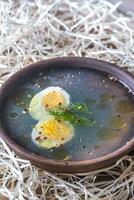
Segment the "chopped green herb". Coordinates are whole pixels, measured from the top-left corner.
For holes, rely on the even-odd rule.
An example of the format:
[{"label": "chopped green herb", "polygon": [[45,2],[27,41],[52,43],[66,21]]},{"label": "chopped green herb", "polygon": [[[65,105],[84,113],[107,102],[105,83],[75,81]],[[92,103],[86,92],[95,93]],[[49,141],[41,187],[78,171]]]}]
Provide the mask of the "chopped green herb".
[{"label": "chopped green herb", "polygon": [[[71,104],[68,108],[60,105],[58,106],[54,109],[49,109],[49,112],[53,117],[54,115],[55,119],[64,121],[68,121],[74,124],[80,125],[93,126],[95,123],[95,121],[91,120],[89,120],[87,115],[91,114],[88,109],[86,104],[81,104],[77,103],[75,104]],[[81,115],[83,116],[78,116]],[[87,116],[84,116],[85,115]]]},{"label": "chopped green herb", "polygon": [[72,110],[79,112],[77,111],[82,112],[88,112],[89,114],[89,111],[86,104],[85,103],[81,104],[77,103],[75,104],[71,104],[71,107],[70,107],[72,111],[74,111]]}]

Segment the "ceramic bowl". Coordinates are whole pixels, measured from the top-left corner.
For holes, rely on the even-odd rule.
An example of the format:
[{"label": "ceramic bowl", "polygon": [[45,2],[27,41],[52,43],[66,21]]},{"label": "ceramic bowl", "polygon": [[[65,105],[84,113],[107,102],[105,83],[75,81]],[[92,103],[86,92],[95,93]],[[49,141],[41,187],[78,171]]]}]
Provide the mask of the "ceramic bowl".
[{"label": "ceramic bowl", "polygon": [[[10,148],[15,151],[17,155],[24,159],[30,160],[31,163],[43,169],[54,172],[61,173],[85,173],[90,171],[100,169],[112,165],[120,158],[134,148],[133,127],[134,129],[133,123],[129,121],[130,132],[123,129],[120,134],[116,135],[114,139],[106,140],[97,136],[93,128],[89,132],[82,128],[77,127],[75,133],[77,139],[73,139],[73,143],[65,144],[64,153],[71,152],[72,147],[72,159],[62,159],[63,155],[57,156],[51,156],[51,152],[39,148],[32,144],[30,137],[30,133],[31,129],[27,126],[28,123],[35,123],[34,121],[30,122],[30,117],[27,113],[24,118],[19,112],[21,112],[23,107],[23,101],[21,108],[10,104],[9,102],[15,102],[16,95],[20,95],[20,98],[28,94],[27,92],[34,88],[34,93],[36,93],[42,89],[51,85],[63,87],[71,96],[72,100],[76,101],[86,99],[93,94],[96,99],[101,91],[106,89],[110,93],[114,93],[117,98],[121,95],[124,94],[127,99],[131,92],[132,104],[134,104],[134,77],[129,73],[123,69],[115,65],[101,60],[78,57],[65,57],[61,58],[57,58],[41,61],[30,65],[22,69],[9,78],[3,85],[0,91],[0,135]],[[106,109],[105,105],[101,105],[96,103],[90,106],[94,115],[96,109],[98,118],[107,124],[107,114],[112,112],[111,108],[107,111],[102,110]],[[113,79],[117,82],[118,88],[112,83]],[[105,85],[103,89],[103,82],[108,81],[109,86]],[[81,147],[80,140],[81,135],[83,138],[83,143]],[[58,150],[58,155],[64,150],[60,148]],[[8,112],[12,111],[13,108],[13,112],[8,117]],[[27,85],[28,91],[23,90]],[[109,104],[113,108],[114,110],[114,102],[113,104]],[[132,113],[131,118],[134,118],[134,113]],[[39,88],[36,80],[40,83]],[[96,147],[99,142],[100,148]],[[18,118],[16,117],[16,113],[18,113]],[[82,132],[78,133],[80,128]],[[54,150],[53,154],[57,155]],[[115,119],[113,124],[116,124]],[[129,108],[129,112],[131,112],[130,107]],[[77,152],[78,156],[74,153]]]}]

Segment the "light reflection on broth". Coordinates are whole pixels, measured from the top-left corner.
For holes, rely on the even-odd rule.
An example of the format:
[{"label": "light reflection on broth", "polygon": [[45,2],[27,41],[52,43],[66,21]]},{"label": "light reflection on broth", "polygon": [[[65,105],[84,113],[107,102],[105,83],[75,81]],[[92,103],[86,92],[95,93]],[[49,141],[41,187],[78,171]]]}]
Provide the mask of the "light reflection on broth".
[{"label": "light reflection on broth", "polygon": [[[75,69],[71,68],[65,69],[61,68],[57,69],[49,70],[37,74],[23,85],[18,87],[9,97],[5,103],[4,117],[5,124],[13,139],[23,147],[33,153],[47,157],[60,160],[81,160],[99,157],[116,150],[125,144],[127,140],[131,139],[133,137],[134,123],[133,125],[134,117],[134,97],[119,83],[116,80],[96,71],[92,71],[87,69]],[[57,86],[66,90],[70,96],[72,103],[85,103],[93,114],[88,119],[96,120],[96,124],[91,127],[74,125],[75,133],[74,137],[68,142],[57,148],[47,149],[40,148],[36,145],[34,143],[31,138],[31,133],[33,128],[37,122],[36,120],[32,119],[28,112],[28,107],[30,102],[34,95],[50,86]]]}]

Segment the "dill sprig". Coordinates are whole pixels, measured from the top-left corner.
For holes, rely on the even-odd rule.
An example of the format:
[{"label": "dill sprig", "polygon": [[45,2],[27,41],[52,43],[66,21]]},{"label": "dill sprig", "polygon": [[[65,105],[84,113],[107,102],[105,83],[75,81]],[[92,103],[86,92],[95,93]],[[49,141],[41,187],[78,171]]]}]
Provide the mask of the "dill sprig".
[{"label": "dill sprig", "polygon": [[96,123],[95,122],[94,120],[89,120],[88,116],[93,112],[91,112],[89,111],[87,105],[85,103],[81,104],[79,103],[75,103],[77,104],[72,104],[68,107],[66,107],[62,105],[57,106],[55,109],[49,109],[49,113],[53,116],[54,116],[56,120],[63,121],[68,121],[74,124],[81,125],[92,126]]}]

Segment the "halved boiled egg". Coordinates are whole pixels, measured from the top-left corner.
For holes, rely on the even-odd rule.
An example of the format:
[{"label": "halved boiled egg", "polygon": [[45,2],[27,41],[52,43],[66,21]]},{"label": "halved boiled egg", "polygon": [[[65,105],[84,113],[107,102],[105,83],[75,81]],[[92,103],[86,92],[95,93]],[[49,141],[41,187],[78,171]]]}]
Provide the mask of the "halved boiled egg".
[{"label": "halved boiled egg", "polygon": [[43,90],[34,96],[31,101],[29,107],[29,113],[34,119],[39,120],[45,116],[49,115],[48,113],[48,109],[52,109],[59,105],[68,106],[70,103],[70,97],[68,93],[63,89],[59,87],[55,87],[51,86]]},{"label": "halved boiled egg", "polygon": [[41,147],[48,149],[55,147],[58,147],[63,144],[71,140],[74,135],[74,129],[72,125],[69,122],[59,121],[52,117],[51,117],[46,120],[41,120],[37,123],[33,129],[32,134],[32,138],[35,144],[36,144]]}]

